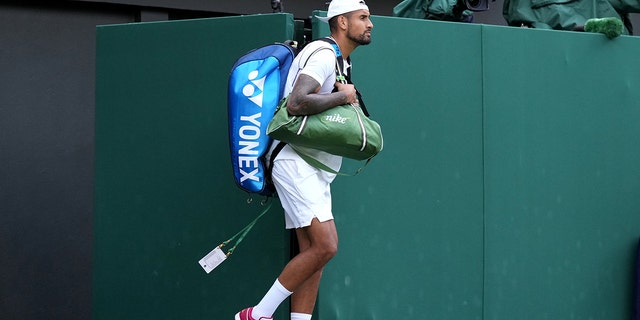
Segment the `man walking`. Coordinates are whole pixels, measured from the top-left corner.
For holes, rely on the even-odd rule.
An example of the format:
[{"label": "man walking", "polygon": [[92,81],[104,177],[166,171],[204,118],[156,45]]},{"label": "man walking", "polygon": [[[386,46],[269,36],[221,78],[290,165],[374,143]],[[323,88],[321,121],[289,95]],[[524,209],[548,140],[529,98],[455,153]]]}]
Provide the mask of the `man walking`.
[{"label": "man walking", "polygon": [[[286,145],[278,154],[272,167],[272,177],[285,214],[286,229],[295,229],[300,251],[284,268],[272,286],[259,303],[253,307],[244,309],[235,315],[235,320],[263,320],[272,319],[272,315],[281,303],[291,295],[291,320],[310,320],[314,309],[323,268],[337,252],[338,237],[332,214],[330,184],[336,178],[334,174],[315,168],[304,161],[290,146]],[[351,67],[348,58],[357,46],[370,44],[372,24],[368,7],[363,0],[332,0],[329,6],[327,18],[318,18],[329,23],[331,37],[337,48],[324,41],[312,41],[295,58],[290,69],[284,94],[289,96],[287,107],[289,113],[293,115],[306,115],[315,114],[339,105],[359,103],[355,88],[352,84],[344,84],[336,81],[336,55],[341,55],[344,60],[342,73],[347,75]],[[305,152],[338,172],[343,158],[319,150],[305,149]]]}]

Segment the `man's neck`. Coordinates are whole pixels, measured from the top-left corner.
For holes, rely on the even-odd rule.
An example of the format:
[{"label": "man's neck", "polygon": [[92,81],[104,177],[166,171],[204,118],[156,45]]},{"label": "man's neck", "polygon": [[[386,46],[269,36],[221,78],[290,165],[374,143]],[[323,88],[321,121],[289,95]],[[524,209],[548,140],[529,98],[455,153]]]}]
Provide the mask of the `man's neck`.
[{"label": "man's neck", "polygon": [[355,49],[358,46],[344,36],[343,36],[332,34],[331,36],[339,47],[343,57],[346,60]]}]

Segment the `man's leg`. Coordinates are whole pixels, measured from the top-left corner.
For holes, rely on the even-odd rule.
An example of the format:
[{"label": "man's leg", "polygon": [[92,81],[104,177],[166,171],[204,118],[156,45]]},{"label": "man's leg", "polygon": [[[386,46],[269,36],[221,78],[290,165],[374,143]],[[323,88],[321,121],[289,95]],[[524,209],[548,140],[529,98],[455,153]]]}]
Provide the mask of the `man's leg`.
[{"label": "man's leg", "polygon": [[338,238],[336,228],[333,220],[321,222],[314,218],[309,226],[297,230],[297,233],[304,233],[303,239],[308,239],[308,247],[293,258],[285,267],[278,279],[283,286],[289,290],[295,292],[302,287],[305,282],[315,276],[318,278],[310,283],[310,287],[318,287],[313,282],[319,282],[319,278],[323,267],[337,253]]},{"label": "man's leg", "polygon": [[[320,222],[314,217],[310,226],[302,228],[296,230],[296,233],[302,233],[302,238],[306,249],[298,254],[287,264],[278,278],[274,287],[281,286],[280,290],[272,290],[275,292],[285,290],[296,292],[302,290],[299,296],[292,298],[292,309],[295,304],[295,313],[312,313],[317,294],[317,290],[322,270],[325,264],[336,254],[338,241],[336,228],[333,220]],[[260,303],[253,308],[253,318],[258,319],[261,317],[270,318],[284,298],[271,299],[271,293],[267,293]]]},{"label": "man's leg", "polygon": [[[319,284],[323,268],[314,274],[297,289],[291,297],[291,312],[295,313],[312,314],[316,303]],[[311,245],[310,241],[303,229],[296,229],[296,233],[299,246],[299,252],[303,252],[309,249]]]}]

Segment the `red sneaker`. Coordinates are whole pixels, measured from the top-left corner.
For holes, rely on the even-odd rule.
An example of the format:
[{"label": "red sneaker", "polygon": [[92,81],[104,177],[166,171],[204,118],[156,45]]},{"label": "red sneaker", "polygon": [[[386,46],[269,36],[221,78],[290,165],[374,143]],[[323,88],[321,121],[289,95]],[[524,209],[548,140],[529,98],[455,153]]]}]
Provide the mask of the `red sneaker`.
[{"label": "red sneaker", "polygon": [[238,312],[235,316],[235,320],[271,320],[274,318],[270,318],[262,317],[258,319],[254,319],[251,314],[253,308],[251,307],[249,308],[243,309],[242,311]]}]

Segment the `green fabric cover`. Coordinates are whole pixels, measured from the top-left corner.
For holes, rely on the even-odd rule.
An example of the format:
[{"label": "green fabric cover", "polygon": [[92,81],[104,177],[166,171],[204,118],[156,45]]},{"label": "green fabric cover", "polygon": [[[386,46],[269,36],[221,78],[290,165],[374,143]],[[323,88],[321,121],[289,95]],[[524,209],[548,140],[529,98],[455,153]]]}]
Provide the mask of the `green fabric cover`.
[{"label": "green fabric cover", "polygon": [[625,34],[632,34],[633,30],[629,17],[629,13],[635,13],[640,12],[640,1],[634,0],[504,0],[503,15],[509,26],[524,26],[545,29],[568,30],[573,30],[577,27],[582,26],[591,18],[619,18],[625,24]]},{"label": "green fabric cover", "polygon": [[461,11],[459,12],[454,9],[458,1],[459,0],[404,0],[393,8],[393,16],[398,17],[436,20],[455,21],[468,21],[472,15],[472,12],[468,10]]}]

